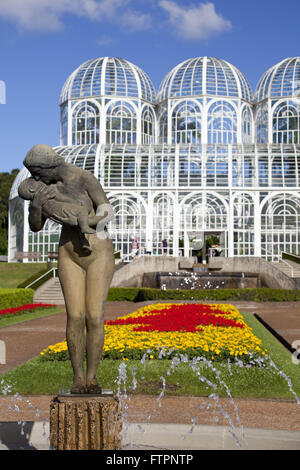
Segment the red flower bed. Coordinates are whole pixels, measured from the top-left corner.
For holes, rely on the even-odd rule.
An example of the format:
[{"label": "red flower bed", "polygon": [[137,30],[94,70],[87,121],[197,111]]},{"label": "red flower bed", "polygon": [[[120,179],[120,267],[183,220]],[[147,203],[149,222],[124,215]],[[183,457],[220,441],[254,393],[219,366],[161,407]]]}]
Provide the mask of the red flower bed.
[{"label": "red flower bed", "polygon": [[57,305],[51,304],[35,303],[37,304],[28,304],[17,307],[2,309],[4,310],[0,310],[0,315],[13,314],[23,313],[24,312],[31,311],[38,308],[54,307]]},{"label": "red flower bed", "polygon": [[232,319],[224,318],[224,311],[213,308],[209,305],[189,304],[183,304],[179,305],[173,304],[171,307],[164,310],[152,310],[151,314],[140,316],[133,318],[118,319],[114,321],[104,322],[108,325],[120,325],[139,324],[132,331],[159,331],[161,332],[166,331],[170,332],[175,331],[181,331],[193,333],[197,331],[203,331],[199,325],[209,325],[228,327],[233,327],[244,328],[243,324],[239,323]]}]

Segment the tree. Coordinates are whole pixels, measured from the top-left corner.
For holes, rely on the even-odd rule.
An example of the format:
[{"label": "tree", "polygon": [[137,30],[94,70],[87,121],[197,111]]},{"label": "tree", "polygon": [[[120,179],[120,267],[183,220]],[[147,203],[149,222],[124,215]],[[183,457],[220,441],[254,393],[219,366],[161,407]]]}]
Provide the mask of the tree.
[{"label": "tree", "polygon": [[8,241],[8,201],[10,193],[11,187],[20,169],[12,169],[11,173],[5,172],[0,173],[0,255],[7,255]]}]

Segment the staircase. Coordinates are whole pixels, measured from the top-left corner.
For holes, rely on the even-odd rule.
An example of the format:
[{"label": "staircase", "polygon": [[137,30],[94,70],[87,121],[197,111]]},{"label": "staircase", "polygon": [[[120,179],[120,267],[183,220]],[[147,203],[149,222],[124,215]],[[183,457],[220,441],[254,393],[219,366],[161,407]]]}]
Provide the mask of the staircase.
[{"label": "staircase", "polygon": [[300,280],[300,264],[294,262],[290,260],[281,260],[283,261],[271,263],[274,265],[274,266],[289,277],[294,279],[295,278],[299,278]]},{"label": "staircase", "polygon": [[[59,305],[65,305],[65,303],[60,283],[58,277],[53,277],[42,285],[35,291],[34,300],[35,303],[49,303]],[[117,271],[126,265],[128,263],[120,262],[115,266],[115,271]]]},{"label": "staircase", "polygon": [[47,281],[35,291],[34,300],[35,303],[48,303],[58,305],[65,305],[65,303],[59,279],[56,277]]}]

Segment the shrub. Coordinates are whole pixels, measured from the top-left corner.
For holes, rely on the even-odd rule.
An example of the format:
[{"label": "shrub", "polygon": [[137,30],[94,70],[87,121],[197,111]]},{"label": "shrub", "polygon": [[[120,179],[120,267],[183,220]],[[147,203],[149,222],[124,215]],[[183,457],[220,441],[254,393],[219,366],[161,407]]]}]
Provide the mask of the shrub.
[{"label": "shrub", "polygon": [[136,302],[139,294],[140,288],[117,288],[111,287],[108,294],[107,301],[131,301]]},{"label": "shrub", "polygon": [[6,289],[0,288],[0,309],[12,308],[27,304],[33,304],[34,291],[31,289],[23,289],[17,288],[13,289],[5,288]]},{"label": "shrub", "polygon": [[265,302],[300,301],[300,290],[290,290],[263,288],[235,289],[222,289],[200,290],[164,290],[152,288],[110,288],[107,301],[128,301],[141,302],[151,300],[180,300],[223,301],[229,301],[240,300],[258,302]]}]

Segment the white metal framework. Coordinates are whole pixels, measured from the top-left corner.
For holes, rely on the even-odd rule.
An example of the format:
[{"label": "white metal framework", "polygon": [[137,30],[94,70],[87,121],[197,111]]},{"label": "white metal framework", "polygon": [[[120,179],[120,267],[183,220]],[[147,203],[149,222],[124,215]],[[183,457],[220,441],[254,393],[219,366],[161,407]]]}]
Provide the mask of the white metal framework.
[{"label": "white metal framework", "polygon": [[[67,80],[61,94],[61,143],[55,150],[68,162],[90,171],[99,179],[114,209],[115,219],[108,227],[116,250],[131,260],[134,236],[139,240],[139,254],[145,252],[146,243],[152,245],[152,254],[191,255],[194,238],[213,235],[218,238],[224,256],[262,256],[273,261],[280,259],[281,251],[300,254],[300,94],[300,58],[287,59],[266,72],[260,80],[254,96],[246,77],[235,67],[224,60],[206,57],[186,60],[170,71],[162,82],[157,95],[149,78],[141,69],[126,60],[106,57],[86,62],[73,72]],[[32,233],[28,226],[28,205],[16,197],[19,183],[29,175],[24,168],[16,178],[11,191],[10,207],[9,259],[13,261],[15,251],[40,251],[45,261],[48,252],[57,250],[60,226],[49,220],[40,233]]]}]

